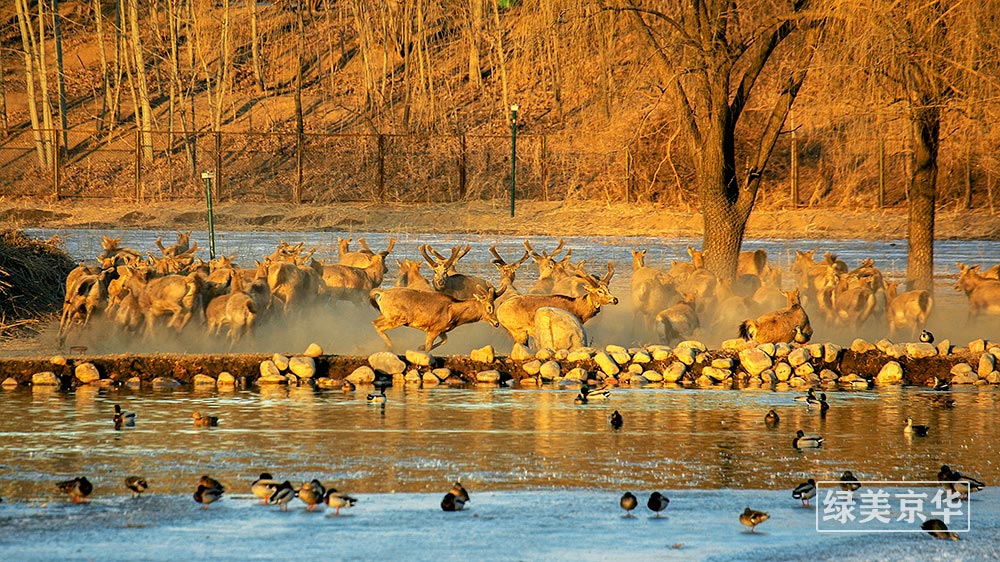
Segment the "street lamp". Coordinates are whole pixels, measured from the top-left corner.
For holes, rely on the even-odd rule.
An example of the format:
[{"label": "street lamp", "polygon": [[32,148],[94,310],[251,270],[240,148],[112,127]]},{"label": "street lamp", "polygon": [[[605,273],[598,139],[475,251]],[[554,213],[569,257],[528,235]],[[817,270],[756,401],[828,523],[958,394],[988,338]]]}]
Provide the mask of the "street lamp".
[{"label": "street lamp", "polygon": [[515,199],[516,177],[516,150],[517,128],[517,113],[520,107],[516,103],[511,105],[511,170],[510,197],[510,217],[515,217]]},{"label": "street lamp", "polygon": [[204,171],[201,175],[205,182],[205,189],[208,213],[208,227],[210,239],[210,259],[215,260],[215,247],[214,224],[212,193],[212,181],[216,176],[215,171]]}]

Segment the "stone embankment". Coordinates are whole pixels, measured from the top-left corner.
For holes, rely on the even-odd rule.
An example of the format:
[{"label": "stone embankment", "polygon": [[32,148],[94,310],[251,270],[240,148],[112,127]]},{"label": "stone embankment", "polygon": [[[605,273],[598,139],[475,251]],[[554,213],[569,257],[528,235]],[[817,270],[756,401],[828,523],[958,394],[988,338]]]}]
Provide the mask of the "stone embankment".
[{"label": "stone embankment", "polygon": [[49,358],[0,358],[0,379],[5,390],[27,385],[72,388],[81,385],[147,387],[151,388],[309,384],[325,388],[392,382],[429,385],[442,384],[533,385],[546,384],[683,385],[710,388],[852,388],[898,384],[921,385],[934,384],[934,378],[954,384],[1000,384],[1000,345],[979,339],[955,348],[947,340],[938,344],[855,341],[848,349],[828,342],[803,345],[759,344],[730,340],[714,351],[693,340],[672,347],[657,345],[629,349],[611,344],[604,349],[542,350],[535,352],[517,343],[509,356],[497,356],[490,345],[473,351],[467,356],[438,357],[421,351],[408,351],[403,355],[380,351],[367,357],[327,355],[314,343],[300,355],[227,354],[205,355],[166,354],[79,356],[56,356]]}]

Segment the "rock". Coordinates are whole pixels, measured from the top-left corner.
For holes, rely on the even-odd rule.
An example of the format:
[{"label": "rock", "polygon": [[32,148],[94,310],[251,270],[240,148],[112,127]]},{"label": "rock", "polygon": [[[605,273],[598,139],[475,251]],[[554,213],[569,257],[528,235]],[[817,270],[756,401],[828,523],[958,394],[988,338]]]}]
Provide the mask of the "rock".
[{"label": "rock", "polygon": [[662,374],[656,371],[651,370],[647,370],[642,373],[642,375],[648,382],[657,383],[661,382],[665,379]]},{"label": "rock", "polygon": [[436,385],[440,383],[443,379],[439,377],[431,371],[427,372],[423,373],[421,379],[424,384],[429,385]]},{"label": "rock", "polygon": [[629,351],[625,347],[618,345],[610,344],[605,347],[605,351],[609,354],[620,353],[626,353]]},{"label": "rock", "polygon": [[895,361],[888,361],[883,367],[875,378],[875,383],[878,385],[903,383],[903,371],[901,365]]},{"label": "rock", "polygon": [[588,372],[584,369],[580,367],[576,367],[567,372],[563,378],[564,380],[583,381],[588,380]]},{"label": "rock", "polygon": [[791,387],[796,388],[804,387],[805,386],[809,386],[808,380],[802,377],[794,376],[789,379],[788,383]]},{"label": "rock", "polygon": [[405,360],[412,365],[428,367],[432,364],[433,358],[430,354],[424,351],[414,350],[407,350],[405,353]]},{"label": "rock", "polygon": [[825,382],[835,381],[840,377],[837,373],[829,369],[822,369],[819,374],[820,379]]},{"label": "rock", "polygon": [[887,339],[881,339],[875,343],[876,349],[883,353],[887,353],[889,349],[893,348],[896,345],[891,340]]},{"label": "rock", "polygon": [[142,385],[141,377],[134,376],[126,380],[125,384],[130,388],[139,389]]},{"label": "rock", "polygon": [[767,369],[769,369],[773,366],[773,362],[770,356],[763,351],[759,347],[754,349],[748,349],[741,351],[739,357],[741,366],[751,375],[755,376]]},{"label": "rock", "polygon": [[315,361],[312,357],[302,356],[297,356],[290,359],[289,364],[289,370],[298,377],[308,379],[313,377],[316,373],[316,366]]},{"label": "rock", "polygon": [[843,349],[841,346],[833,343],[825,343],[823,349],[823,361],[826,363],[834,363],[838,360]]},{"label": "rock", "polygon": [[62,355],[55,355],[50,358],[50,363],[57,366],[66,366],[68,363],[66,358]]},{"label": "rock", "polygon": [[478,349],[473,349],[469,354],[469,358],[474,361],[485,363],[493,363],[495,359],[495,355],[493,345],[488,344]]},{"label": "rock", "polygon": [[678,344],[677,348],[687,348],[692,350],[697,353],[704,352],[708,350],[707,346],[703,343],[699,341],[695,340],[686,340]]},{"label": "rock", "polygon": [[0,387],[7,389],[13,388],[19,385],[18,381],[12,377],[7,377],[1,384],[0,382]]},{"label": "rock", "polygon": [[444,381],[449,378],[452,374],[451,370],[447,368],[436,368],[431,371],[432,374],[437,377],[440,381]]},{"label": "rock", "polygon": [[234,376],[230,373],[224,371],[219,374],[216,380],[217,386],[221,387],[226,386],[235,386],[236,380]]},{"label": "rock", "polygon": [[536,346],[540,348],[562,349],[571,350],[587,345],[587,335],[584,327],[579,318],[565,309],[553,307],[540,307],[534,313],[534,331],[532,335]]},{"label": "rock", "polygon": [[315,359],[323,355],[323,349],[317,344],[313,342],[309,344],[306,349],[303,353],[303,356],[308,357]]},{"label": "rock", "polygon": [[980,379],[975,373],[971,372],[967,374],[962,374],[953,376],[950,381],[952,385],[974,384]]},{"label": "rock", "polygon": [[838,384],[849,386],[854,386],[867,385],[868,381],[863,377],[854,373],[842,376],[837,379]]},{"label": "rock", "polygon": [[100,374],[97,368],[93,363],[86,362],[76,366],[74,371],[76,379],[80,381],[81,383],[86,384],[96,381],[100,379]]},{"label": "rock", "polygon": [[811,354],[807,348],[800,347],[793,350],[787,357],[789,364],[793,367],[797,367],[809,361],[811,357]]},{"label": "rock", "polygon": [[697,356],[697,352],[691,348],[685,347],[679,347],[673,352],[679,361],[688,366],[693,365]]},{"label": "rock", "polygon": [[481,371],[476,374],[476,378],[477,382],[498,384],[501,379],[501,373],[496,370],[487,370],[485,371]]},{"label": "rock", "polygon": [[565,360],[569,362],[589,361],[591,358],[591,352],[583,349],[577,349],[569,352]]},{"label": "rock", "polygon": [[707,387],[715,385],[715,380],[710,377],[706,375],[702,374],[695,381],[695,385],[702,387]]},{"label": "rock", "polygon": [[672,350],[665,346],[650,346],[650,351],[652,355],[653,360],[658,361],[665,361],[669,359],[672,355]]},{"label": "rock", "polygon": [[939,342],[936,347],[939,355],[944,356],[950,355],[952,351],[952,347],[949,340],[946,339]]},{"label": "rock", "polygon": [[806,378],[808,379],[811,374],[815,373],[815,369],[813,365],[807,362],[795,367],[795,375],[799,377]]},{"label": "rock", "polygon": [[542,365],[541,361],[535,360],[534,360],[523,363],[521,366],[525,373],[532,376],[538,375],[540,371]]},{"label": "rock", "polygon": [[631,361],[631,357],[628,352],[618,352],[609,354],[612,359],[614,360],[617,365],[626,365]]},{"label": "rock", "polygon": [[905,344],[905,356],[916,359],[927,358],[936,356],[938,353],[938,349],[933,344],[922,342],[911,342]]},{"label": "rock", "polygon": [[996,359],[1000,360],[1000,347],[996,346],[991,346],[988,350],[987,352],[993,355]]},{"label": "rock", "polygon": [[733,373],[728,369],[722,369],[711,366],[707,366],[702,370],[702,375],[708,377],[717,382],[721,382],[731,377]]},{"label": "rock", "polygon": [[155,377],[151,382],[153,388],[171,388],[181,386],[182,383],[171,377]]},{"label": "rock", "polygon": [[901,343],[899,344],[893,344],[885,348],[884,352],[888,357],[896,358],[905,357],[906,351],[906,345]]},{"label": "rock", "polygon": [[361,384],[369,384],[373,383],[376,377],[373,369],[365,364],[355,369],[351,374],[346,377],[346,380],[356,385]]},{"label": "rock", "polygon": [[524,361],[530,359],[534,357],[529,348],[522,344],[518,343],[514,343],[512,349],[510,356],[511,359],[517,361]]},{"label": "rock", "polygon": [[551,360],[541,365],[538,371],[543,380],[557,380],[561,375],[561,367],[558,362]]},{"label": "rock", "polygon": [[198,374],[194,376],[192,381],[194,386],[216,386],[217,382],[216,379],[210,376],[202,374]]},{"label": "rock", "polygon": [[950,370],[950,374],[954,376],[967,376],[973,374],[973,370],[972,366],[967,363],[958,363],[952,366]]},{"label": "rock", "polygon": [[539,383],[535,378],[531,377],[523,378],[517,381],[517,384],[521,386],[535,386]]},{"label": "rock", "polygon": [[760,344],[755,348],[769,357],[775,357],[777,349],[775,343],[763,343],[765,344]]},{"label": "rock", "polygon": [[1000,384],[1000,372],[994,371],[986,377],[986,381],[991,384]]},{"label": "rock", "polygon": [[785,358],[791,353],[792,349],[791,345],[787,343],[783,342],[778,343],[774,344],[774,352],[773,357],[778,358]]},{"label": "rock", "polygon": [[594,355],[594,360],[604,373],[612,376],[616,375],[620,372],[620,368],[614,359],[605,352],[600,352]]},{"label": "rock", "polygon": [[31,384],[35,386],[52,386],[61,384],[59,378],[52,372],[47,371],[33,374]]},{"label": "rock", "polygon": [[407,382],[418,382],[422,379],[421,374],[418,370],[414,369],[409,369],[405,374],[403,379]]},{"label": "rock", "polygon": [[766,369],[759,373],[759,377],[761,380],[762,384],[773,384],[779,381],[773,369]]},{"label": "rock", "polygon": [[551,359],[555,356],[555,351],[551,349],[547,348],[540,348],[534,355],[535,358],[542,361],[546,361]]},{"label": "rock", "polygon": [[851,350],[856,353],[864,353],[875,350],[877,348],[870,343],[862,339],[859,338],[854,340],[851,346]]},{"label": "rock", "polygon": [[812,343],[804,346],[808,351],[813,359],[821,359],[824,355],[824,351],[823,344],[817,343]]},{"label": "rock", "polygon": [[[275,374],[263,375],[257,379],[256,384],[261,385],[276,385],[285,384],[289,382],[289,377],[279,373]],[[295,377],[292,374],[291,377]]]},{"label": "rock", "polygon": [[753,344],[741,338],[736,338],[734,339],[730,339],[724,340],[721,344],[721,350],[728,351],[738,352],[753,347]]},{"label": "rock", "polygon": [[271,360],[280,372],[282,372],[288,369],[289,357],[282,354],[274,353]]},{"label": "rock", "polygon": [[634,353],[632,357],[632,362],[640,365],[648,363],[652,360],[650,354],[643,350],[641,350]]},{"label": "rock", "polygon": [[368,358],[368,363],[374,370],[383,372],[392,375],[405,373],[406,363],[395,354],[387,351],[372,353]]},{"label": "rock", "polygon": [[989,374],[995,370],[996,358],[991,353],[985,352],[980,356],[977,372],[980,378],[986,378]]},{"label": "rock", "polygon": [[317,387],[324,389],[336,388],[342,384],[340,381],[326,377],[319,377],[315,380]]},{"label": "rock", "polygon": [[711,366],[717,369],[731,370],[734,363],[732,359],[728,357],[723,357],[721,358],[717,358],[712,360]]},{"label": "rock", "polygon": [[778,362],[774,368],[775,374],[779,382],[785,382],[789,380],[791,376],[793,371],[791,366],[787,363],[783,362]]},{"label": "rock", "polygon": [[635,375],[641,375],[644,370],[643,365],[633,363],[628,365],[626,372]]},{"label": "rock", "polygon": [[982,339],[977,339],[969,342],[967,347],[970,353],[982,353],[986,350],[987,346],[987,342]]},{"label": "rock", "polygon": [[554,359],[558,361],[562,361],[566,360],[569,355],[569,351],[565,349],[558,349],[554,355]]},{"label": "rock", "polygon": [[679,361],[674,361],[671,365],[665,368],[662,372],[664,382],[675,383],[683,377],[687,371],[687,365]]},{"label": "rock", "polygon": [[261,362],[259,369],[261,377],[274,377],[281,376],[281,372],[273,360],[273,359],[267,360]]}]

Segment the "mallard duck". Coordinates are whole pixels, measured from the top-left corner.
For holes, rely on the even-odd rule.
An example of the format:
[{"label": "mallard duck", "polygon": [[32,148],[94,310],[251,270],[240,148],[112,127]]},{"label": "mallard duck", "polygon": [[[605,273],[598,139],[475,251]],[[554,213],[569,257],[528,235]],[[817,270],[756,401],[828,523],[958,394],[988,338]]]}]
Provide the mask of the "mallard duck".
[{"label": "mallard duck", "polygon": [[962,499],[967,499],[970,493],[978,492],[985,488],[985,484],[976,478],[966,475],[961,474],[959,471],[951,470],[948,465],[942,465],[941,470],[938,474],[938,480],[944,482],[949,482],[944,487],[958,493]]},{"label": "mallard duck", "polygon": [[384,405],[387,400],[385,393],[385,386],[380,384],[378,393],[369,393],[367,396],[367,402],[373,404],[380,404]]},{"label": "mallard duck", "polygon": [[744,525],[750,527],[750,532],[755,533],[755,527],[760,524],[769,519],[769,514],[761,511],[752,510],[748,506],[740,516],[740,522]]},{"label": "mallard duck", "polygon": [[659,517],[660,512],[666,509],[669,503],[669,499],[657,491],[653,491],[647,501],[647,507],[656,513],[656,517]]},{"label": "mallard duck", "polygon": [[287,511],[288,505],[293,498],[298,494],[289,481],[286,480],[276,487],[274,492],[269,499],[270,503],[279,505],[280,511]]},{"label": "mallard duck", "polygon": [[930,427],[925,425],[914,425],[911,417],[907,417],[904,426],[904,433],[910,434],[918,436],[927,436],[929,431]]},{"label": "mallard duck", "polygon": [[115,404],[114,409],[113,422],[116,429],[120,429],[124,426],[132,427],[135,425],[136,413],[132,412],[123,412],[119,404]]},{"label": "mallard duck", "polygon": [[631,511],[637,507],[638,503],[636,496],[630,492],[625,492],[620,499],[620,504],[621,508],[626,510],[626,517],[631,517]]},{"label": "mallard duck", "polygon": [[200,483],[193,495],[194,500],[199,503],[203,504],[203,509],[207,509],[210,504],[221,499],[224,492],[221,488],[207,487]]},{"label": "mallard duck", "polygon": [[840,486],[842,490],[849,491],[856,491],[861,487],[861,483],[849,469],[843,472],[840,478]]},{"label": "mallard duck", "polygon": [[951,389],[950,381],[944,380],[939,379],[937,376],[933,376],[933,390],[938,391],[947,391]]},{"label": "mallard duck", "polygon": [[[588,401],[593,400],[606,400],[610,398],[611,389],[607,386],[603,386],[596,389],[588,389],[585,395]],[[583,392],[583,388],[581,388],[581,392]]]},{"label": "mallard duck", "polygon": [[357,499],[332,488],[327,491],[324,500],[327,506],[335,509],[335,515],[339,517],[339,510],[342,508],[348,508],[353,506],[357,503]]},{"label": "mallard duck", "polygon": [[312,481],[303,483],[298,492],[298,496],[307,506],[307,511],[313,511],[315,507],[323,502],[326,492],[325,488],[319,480],[313,479]]},{"label": "mallard duck", "polygon": [[621,429],[623,425],[623,418],[619,411],[615,410],[609,417],[609,422],[613,429]]},{"label": "mallard duck", "polygon": [[588,399],[586,395],[582,392],[577,394],[577,395],[574,399],[574,404],[580,405],[588,403]]},{"label": "mallard duck", "polygon": [[203,416],[199,411],[195,411],[192,415],[193,421],[195,427],[213,427],[218,426],[219,418],[215,416]]},{"label": "mallard duck", "polygon": [[820,411],[822,415],[826,414],[830,408],[828,401],[827,403],[827,398],[825,393],[821,393],[819,399]]},{"label": "mallard duck", "polygon": [[780,418],[777,412],[773,408],[767,412],[764,418],[765,423],[768,427],[772,427],[777,426],[780,422]]},{"label": "mallard duck", "polygon": [[808,405],[819,402],[815,395],[813,388],[809,388],[806,395],[802,396],[797,396],[793,399],[798,402],[803,402]]},{"label": "mallard duck", "polygon": [[214,488],[224,492],[225,490],[224,486],[220,482],[213,478],[207,475],[203,475],[199,480],[199,485],[203,486],[207,488]]},{"label": "mallard duck", "polygon": [[450,492],[447,492],[441,502],[441,506],[442,510],[448,512],[464,510],[465,500]]},{"label": "mallard duck", "polygon": [[470,500],[469,494],[460,481],[456,481],[450,491],[450,493],[463,500],[463,502],[469,502]]},{"label": "mallard duck", "polygon": [[930,331],[926,330],[922,330],[919,336],[919,341],[924,343],[928,343],[932,344],[934,341],[934,335]]},{"label": "mallard duck", "polygon": [[138,497],[148,488],[148,484],[146,480],[139,476],[129,476],[124,481],[125,485],[132,493],[132,497]]},{"label": "mallard duck", "polygon": [[797,449],[810,448],[817,448],[821,447],[824,440],[822,436],[814,435],[806,435],[802,430],[798,430],[795,437],[792,442],[793,447]]},{"label": "mallard duck", "polygon": [[817,492],[816,484],[814,478],[810,478],[805,482],[801,483],[792,490],[792,497],[801,501],[803,506],[809,506],[812,498],[816,496]]},{"label": "mallard duck", "polygon": [[261,504],[267,504],[270,498],[278,487],[279,483],[273,479],[273,476],[269,473],[265,472],[260,474],[259,478],[252,483],[251,488],[252,493],[261,499]]},{"label": "mallard duck", "polygon": [[937,539],[958,541],[960,536],[956,533],[948,531],[947,525],[939,519],[930,519],[925,521],[921,525],[921,529],[925,530],[933,537]]},{"label": "mallard duck", "polygon": [[88,496],[93,492],[93,484],[84,476],[68,480],[57,483],[57,488],[62,492],[68,495],[74,504],[84,503],[89,502]]}]

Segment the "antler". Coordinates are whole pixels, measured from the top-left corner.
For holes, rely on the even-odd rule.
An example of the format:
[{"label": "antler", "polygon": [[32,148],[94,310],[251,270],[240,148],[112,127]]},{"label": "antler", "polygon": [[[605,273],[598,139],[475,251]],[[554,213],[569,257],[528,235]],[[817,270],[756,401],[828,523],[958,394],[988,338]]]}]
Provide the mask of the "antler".
[{"label": "antler", "polygon": [[[492,246],[488,249],[495,258],[493,261],[494,264],[504,266],[508,265],[507,263],[498,252],[495,245],[490,245]],[[527,255],[527,249],[526,252]]]},{"label": "antler", "polygon": [[377,252],[384,257],[388,255],[393,249],[395,245],[396,241],[394,238],[390,237],[388,240],[387,248],[383,251]]},{"label": "antler", "polygon": [[370,255],[374,255],[375,253],[368,245],[364,237],[360,237],[357,241],[362,248],[359,252],[364,253]]},{"label": "antler", "polygon": [[[436,261],[428,254],[429,245],[423,244],[418,247],[421,253],[427,262],[432,268],[436,265]],[[433,252],[432,248],[430,251]]]},{"label": "antler", "polygon": [[614,273],[614,267],[613,262],[609,260],[607,263],[608,272],[602,280],[605,285],[609,284]]}]

